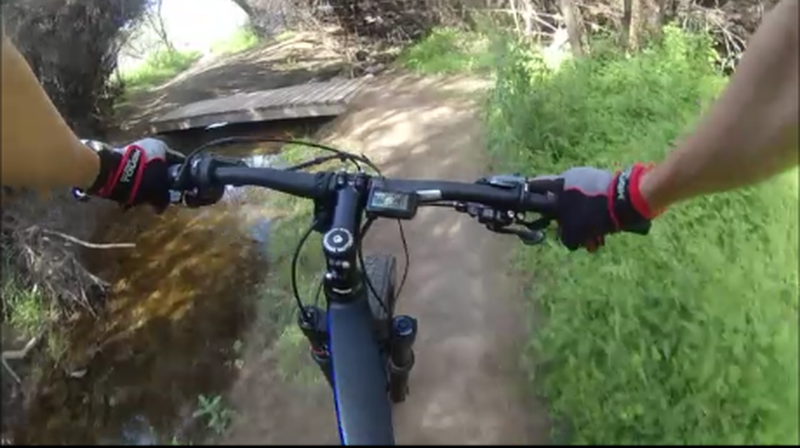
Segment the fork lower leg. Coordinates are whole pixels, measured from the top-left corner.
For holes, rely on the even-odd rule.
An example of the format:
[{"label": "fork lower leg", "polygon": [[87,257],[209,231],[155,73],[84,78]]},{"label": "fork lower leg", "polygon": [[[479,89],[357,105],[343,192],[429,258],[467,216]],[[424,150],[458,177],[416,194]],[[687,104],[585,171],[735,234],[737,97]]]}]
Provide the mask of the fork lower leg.
[{"label": "fork lower leg", "polygon": [[314,306],[307,306],[298,314],[298,325],[306,337],[309,342],[310,348],[310,355],[325,376],[329,385],[332,386],[332,370],[330,353],[328,349],[328,335],[326,325],[326,314],[324,310]]},{"label": "fork lower leg", "polygon": [[402,315],[396,317],[393,321],[393,331],[390,356],[388,365],[389,371],[389,391],[392,402],[396,403],[404,401],[408,391],[408,381],[411,370],[414,364],[414,357],[413,346],[417,332],[417,320],[409,316]]}]

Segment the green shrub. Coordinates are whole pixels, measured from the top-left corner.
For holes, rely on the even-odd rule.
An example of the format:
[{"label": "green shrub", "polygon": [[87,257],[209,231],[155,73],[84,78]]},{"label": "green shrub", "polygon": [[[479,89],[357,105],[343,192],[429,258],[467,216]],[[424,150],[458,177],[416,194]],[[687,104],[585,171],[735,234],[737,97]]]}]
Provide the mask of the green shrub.
[{"label": "green shrub", "polygon": [[493,65],[494,61],[490,48],[490,40],[482,34],[453,28],[436,28],[425,38],[419,42],[405,49],[398,58],[400,65],[410,70],[422,73],[437,74],[472,72],[488,72]]},{"label": "green shrub", "polygon": [[[614,235],[599,253],[567,252],[552,238],[546,247],[518,251],[518,268],[536,278],[528,287],[542,321],[527,353],[538,367],[530,372],[548,401],[555,417],[566,424],[571,442],[599,444],[730,444],[798,443],[798,201],[797,170],[774,181],[752,188],[697,199],[675,206],[655,222],[650,236]],[[501,168],[530,174],[559,172],[573,165],[592,165],[611,169],[639,161],[658,161],[725,82],[712,69],[709,40],[667,28],[664,39],[630,58],[605,51],[601,56],[567,63],[558,72],[547,70],[537,53],[510,43],[503,54],[487,115],[491,150]]]},{"label": "green shrub", "polygon": [[12,261],[13,257],[11,249],[4,245],[3,249],[2,266],[0,273],[0,294],[2,298],[3,322],[9,325],[24,338],[30,338],[39,334],[49,318],[47,306],[45,299],[38,288],[29,284]]},{"label": "green shrub", "polygon": [[260,43],[260,38],[253,32],[251,28],[247,26],[244,26],[240,28],[227,39],[213,45],[211,49],[212,53],[221,55],[228,54],[232,54],[247,50],[254,47]]},{"label": "green shrub", "polygon": [[164,48],[155,51],[147,58],[141,66],[136,69],[123,74],[126,89],[130,91],[145,90],[156,86],[167,81],[192,66],[201,56],[200,52],[192,51],[171,51]]}]

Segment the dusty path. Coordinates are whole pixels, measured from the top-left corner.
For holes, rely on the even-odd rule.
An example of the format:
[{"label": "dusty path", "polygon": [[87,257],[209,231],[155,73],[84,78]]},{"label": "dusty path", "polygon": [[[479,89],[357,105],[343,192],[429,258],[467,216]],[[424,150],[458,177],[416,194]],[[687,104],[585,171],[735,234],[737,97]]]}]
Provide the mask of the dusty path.
[{"label": "dusty path", "polygon": [[[407,282],[398,305],[398,312],[418,317],[421,329],[416,343],[417,363],[411,378],[411,394],[405,403],[394,408],[396,435],[398,444],[540,444],[548,442],[545,415],[525,391],[522,374],[517,367],[519,346],[526,336],[520,296],[512,279],[506,277],[508,251],[514,240],[490,233],[464,216],[438,209],[424,209],[405,227],[412,263]],[[340,118],[330,129],[330,139],[349,150],[367,153],[390,176],[445,178],[471,181],[485,174],[486,166],[483,133],[475,99],[481,96],[482,82],[466,79],[424,79],[397,77],[377,80],[354,102],[354,112]],[[249,362],[232,396],[239,415],[225,443],[338,443],[330,392],[322,385],[283,384],[268,374],[272,362],[267,354]],[[402,264],[402,248],[395,222],[382,222],[373,227],[365,245],[369,251],[395,253]]]}]

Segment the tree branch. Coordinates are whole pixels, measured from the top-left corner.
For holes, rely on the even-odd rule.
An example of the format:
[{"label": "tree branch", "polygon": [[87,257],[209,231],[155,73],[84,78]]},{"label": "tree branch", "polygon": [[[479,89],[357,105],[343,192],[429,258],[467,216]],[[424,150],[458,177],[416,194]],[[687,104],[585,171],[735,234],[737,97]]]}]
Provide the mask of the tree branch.
[{"label": "tree branch", "polygon": [[135,243],[93,243],[87,242],[61,232],[44,229],[41,229],[42,233],[57,236],[70,242],[92,249],[105,249],[128,248],[135,248]]},{"label": "tree branch", "polygon": [[0,360],[3,366],[15,381],[18,385],[22,383],[21,379],[6,361],[11,360],[18,360],[25,359],[30,351],[32,350],[41,339],[45,330],[41,330],[39,334],[30,339],[21,350],[3,351]]}]

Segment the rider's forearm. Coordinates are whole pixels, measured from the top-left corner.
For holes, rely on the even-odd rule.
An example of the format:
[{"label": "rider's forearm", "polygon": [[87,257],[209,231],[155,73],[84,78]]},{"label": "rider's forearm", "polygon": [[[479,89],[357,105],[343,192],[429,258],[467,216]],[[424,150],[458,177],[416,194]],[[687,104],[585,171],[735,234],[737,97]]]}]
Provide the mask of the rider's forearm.
[{"label": "rider's forearm", "polygon": [[798,8],[798,0],[783,0],[770,11],[752,38],[735,74],[729,84],[693,133],[685,138],[673,152],[643,178],[640,189],[651,210],[659,210],[679,201],[706,194],[730,190],[754,184],[771,177],[798,164]]},{"label": "rider's forearm", "polygon": [[2,108],[0,133],[2,137],[0,152],[2,160],[2,182],[4,186],[23,187],[44,190],[59,187],[90,187],[99,172],[99,159],[95,152],[82,144],[63,119],[44,91],[27,63],[7,37],[2,34],[2,88],[0,96]]}]

